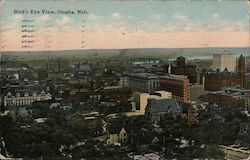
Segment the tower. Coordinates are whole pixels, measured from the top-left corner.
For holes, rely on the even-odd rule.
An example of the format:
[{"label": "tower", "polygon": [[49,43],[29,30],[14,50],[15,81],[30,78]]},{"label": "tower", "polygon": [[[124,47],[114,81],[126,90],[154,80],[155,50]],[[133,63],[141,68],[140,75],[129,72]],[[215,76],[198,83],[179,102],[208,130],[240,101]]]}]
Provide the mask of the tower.
[{"label": "tower", "polygon": [[245,70],[246,72],[245,65],[245,56],[244,58],[242,54],[239,58],[238,66],[238,70],[240,78],[240,83],[241,87],[245,87],[246,83]]},{"label": "tower", "polygon": [[181,67],[185,67],[186,63],[185,65],[185,57],[180,56],[179,58],[178,56],[176,61],[178,66]]}]

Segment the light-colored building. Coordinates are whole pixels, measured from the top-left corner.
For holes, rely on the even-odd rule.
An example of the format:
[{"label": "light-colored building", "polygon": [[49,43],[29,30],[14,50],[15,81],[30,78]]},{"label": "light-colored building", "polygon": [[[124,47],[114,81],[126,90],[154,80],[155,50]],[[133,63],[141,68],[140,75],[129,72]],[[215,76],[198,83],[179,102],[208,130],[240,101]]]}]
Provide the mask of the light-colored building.
[{"label": "light-colored building", "polygon": [[128,75],[129,84],[129,88],[132,90],[138,91],[147,92],[155,91],[159,89],[159,76],[154,74],[148,73],[135,73]]},{"label": "light-colored building", "polygon": [[34,101],[38,101],[51,100],[52,98],[52,96],[49,91],[49,88],[45,86],[39,85],[13,85],[11,86],[5,86],[1,88],[3,91],[3,103],[4,107],[21,106],[30,106]]},{"label": "light-colored building", "polygon": [[213,70],[217,70],[219,69],[221,71],[225,70],[226,67],[228,71],[235,72],[236,70],[237,63],[236,62],[236,56],[233,54],[229,53],[226,51],[225,51],[221,54],[214,54],[213,57],[213,64],[212,68]]},{"label": "light-colored building", "polygon": [[108,129],[108,137],[107,144],[109,145],[119,143],[123,144],[127,142],[128,140],[128,135],[124,127],[121,128],[117,126],[116,127],[112,126],[114,127]]},{"label": "light-colored building", "polygon": [[190,86],[190,101],[198,101],[199,100],[199,96],[203,94],[204,92],[204,84],[193,84],[191,85]]},{"label": "light-colored building", "polygon": [[151,94],[147,93],[134,92],[133,97],[133,99],[136,105],[136,109],[139,111],[144,113],[148,102],[148,99],[154,98],[155,99],[170,99],[172,98],[172,94],[171,92],[163,91],[155,91],[155,92]]},{"label": "light-colored building", "polygon": [[249,160],[250,158],[250,150],[245,150],[238,148],[236,148],[228,146],[221,146],[221,147],[223,150],[225,154],[225,159],[236,160],[242,159]]}]

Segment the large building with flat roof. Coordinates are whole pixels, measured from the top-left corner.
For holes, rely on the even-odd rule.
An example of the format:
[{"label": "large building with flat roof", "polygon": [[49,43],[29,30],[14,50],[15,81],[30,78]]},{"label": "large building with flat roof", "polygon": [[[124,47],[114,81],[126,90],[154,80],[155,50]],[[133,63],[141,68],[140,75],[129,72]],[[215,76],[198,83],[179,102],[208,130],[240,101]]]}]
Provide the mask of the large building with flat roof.
[{"label": "large building with flat roof", "polygon": [[210,71],[205,74],[205,80],[204,89],[207,91],[216,91],[220,90],[225,87],[240,87],[245,88],[246,84],[246,77],[245,72],[246,74],[245,63],[245,58],[241,55],[239,58],[237,68],[237,72],[233,72],[228,70],[227,68],[222,71],[223,72],[215,71],[210,72]]},{"label": "large building with flat roof", "polygon": [[189,103],[190,99],[190,91],[189,80],[187,76],[181,75],[176,75],[170,74],[166,76],[160,76],[160,89],[163,90],[170,92],[172,92],[172,97],[175,98],[178,103]]},{"label": "large building with flat roof", "polygon": [[228,71],[235,72],[236,70],[236,58],[234,54],[229,53],[226,51],[225,51],[221,54],[214,54],[213,57],[213,67],[212,65],[213,70],[218,70],[222,71],[225,70],[226,67]]},{"label": "large building with flat roof", "polygon": [[155,91],[159,89],[159,76],[155,74],[149,73],[133,73],[128,75],[129,84],[129,88],[132,90],[136,91],[149,92]]},{"label": "large building with flat roof", "polygon": [[228,107],[235,107],[245,109],[246,106],[250,106],[250,90],[244,89],[231,88],[227,88],[220,91],[216,91],[208,93],[206,97],[206,101],[212,104],[217,104],[221,106]]}]

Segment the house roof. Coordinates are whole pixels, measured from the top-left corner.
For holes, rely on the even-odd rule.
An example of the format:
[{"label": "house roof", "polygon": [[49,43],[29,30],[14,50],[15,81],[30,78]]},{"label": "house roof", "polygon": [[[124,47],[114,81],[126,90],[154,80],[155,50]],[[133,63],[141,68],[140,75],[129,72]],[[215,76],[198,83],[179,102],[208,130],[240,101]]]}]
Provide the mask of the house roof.
[{"label": "house roof", "polygon": [[19,93],[21,97],[25,95],[25,94],[32,95],[34,93],[41,94],[42,92],[47,93],[48,91],[46,86],[44,85],[13,85],[9,86],[6,86],[2,87],[3,92],[1,92],[5,95],[9,94],[7,93],[12,93],[10,94],[15,96],[18,92]]},{"label": "house roof", "polygon": [[123,127],[125,129],[123,125],[110,125],[109,124],[108,129],[109,134],[119,134]]}]

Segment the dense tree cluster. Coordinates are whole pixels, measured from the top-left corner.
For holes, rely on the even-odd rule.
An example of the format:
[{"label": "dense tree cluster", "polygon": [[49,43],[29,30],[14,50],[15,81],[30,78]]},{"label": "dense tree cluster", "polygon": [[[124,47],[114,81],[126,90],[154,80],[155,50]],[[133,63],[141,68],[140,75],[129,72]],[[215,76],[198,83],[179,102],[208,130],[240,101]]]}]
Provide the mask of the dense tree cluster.
[{"label": "dense tree cluster", "polygon": [[[182,158],[186,157],[195,158],[203,158],[222,159],[224,155],[219,148],[220,145],[231,145],[236,141],[240,128],[240,123],[250,123],[250,119],[243,113],[236,109],[228,108],[223,108],[219,111],[213,108],[209,108],[205,110],[201,110],[199,114],[199,123],[193,124],[188,124],[186,119],[180,114],[178,115],[170,113],[165,115],[161,120],[158,125],[154,125],[143,116],[128,117],[123,114],[123,110],[119,110],[116,119],[109,119],[105,116],[101,116],[93,121],[86,121],[81,113],[87,112],[89,107],[91,108],[89,111],[100,111],[103,106],[94,102],[87,102],[82,106],[74,104],[72,109],[67,111],[60,109],[50,109],[45,107],[35,108],[31,118],[23,119],[18,117],[15,121],[9,116],[1,116],[0,123],[1,135],[6,143],[7,150],[16,157],[39,158],[37,157],[63,158],[76,158],[74,159],[97,157],[100,159],[107,157],[114,159],[126,157],[126,153],[134,151],[141,153],[145,152],[139,148],[142,146],[148,146],[147,151],[153,151],[161,152],[167,158]],[[100,141],[95,138],[107,135],[103,131],[103,120],[109,125],[124,126],[129,136],[129,139],[125,147],[107,146],[105,141]],[[34,122],[34,118],[46,117],[45,122],[39,123]],[[189,145],[183,146],[182,140],[186,141]]]}]

